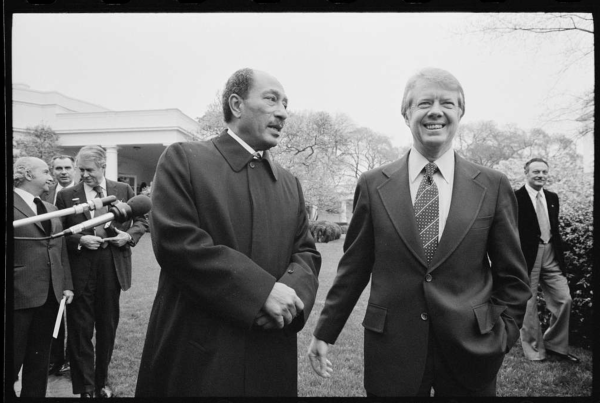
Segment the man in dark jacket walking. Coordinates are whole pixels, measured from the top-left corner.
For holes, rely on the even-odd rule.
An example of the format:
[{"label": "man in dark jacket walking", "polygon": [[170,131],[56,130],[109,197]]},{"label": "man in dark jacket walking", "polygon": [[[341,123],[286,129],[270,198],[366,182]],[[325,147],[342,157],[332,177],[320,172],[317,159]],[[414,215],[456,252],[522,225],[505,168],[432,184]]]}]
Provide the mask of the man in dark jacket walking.
[{"label": "man in dark jacket walking", "polygon": [[157,293],[151,313],[137,384],[136,396],[297,396],[297,332],[304,326],[315,300],[321,259],[309,230],[302,190],[297,179],[272,160],[268,150],[277,144],[287,115],[287,98],[281,84],[268,73],[242,68],[227,81],[223,97],[224,119],[228,127],[220,136],[209,141],[178,143],[169,146],[159,160],[152,190],[153,209],[150,215],[153,248],[161,269]]}]

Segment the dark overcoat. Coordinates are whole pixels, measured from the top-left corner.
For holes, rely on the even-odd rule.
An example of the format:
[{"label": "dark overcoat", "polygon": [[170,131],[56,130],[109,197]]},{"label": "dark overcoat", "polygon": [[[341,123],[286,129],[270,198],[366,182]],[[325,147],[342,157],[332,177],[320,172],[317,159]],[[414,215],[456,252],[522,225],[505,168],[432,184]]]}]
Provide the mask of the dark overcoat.
[{"label": "dark overcoat", "polygon": [[[519,231],[521,248],[526,260],[529,274],[531,274],[539,248],[541,232],[535,209],[528,192],[525,186],[523,186],[515,192],[519,208]],[[564,259],[563,244],[562,238],[559,229],[559,199],[556,193],[543,189],[546,200],[550,224],[551,236],[551,241],[554,251],[555,257],[563,274],[566,275],[566,267]]]},{"label": "dark overcoat", "polygon": [[518,240],[516,199],[506,176],[496,171],[473,164],[455,154],[455,169],[451,205],[443,234],[431,263],[427,263],[417,228],[409,187],[408,154],[397,161],[363,174],[357,185],[354,202],[354,212],[345,240],[344,251],[333,286],[330,290],[314,333],[317,338],[329,343],[335,342],[364,288],[371,280],[371,290],[363,324],[365,331],[364,351],[365,389],[378,396],[411,396],[417,393],[425,368],[429,337],[434,334],[455,378],[466,388],[477,390],[495,378],[505,355],[517,341],[530,293],[525,261]]},{"label": "dark overcoat", "polygon": [[[168,147],[160,158],[153,184],[150,224],[154,251],[161,269],[157,293],[152,309],[137,383],[136,396],[297,396],[297,332],[304,326],[315,300],[321,259],[309,231],[301,187],[297,179],[273,161],[267,150],[262,160],[257,160],[225,132],[210,141],[177,143]],[[254,327],[253,323],[276,281],[294,289],[304,304],[304,312],[282,330],[266,331]]]}]

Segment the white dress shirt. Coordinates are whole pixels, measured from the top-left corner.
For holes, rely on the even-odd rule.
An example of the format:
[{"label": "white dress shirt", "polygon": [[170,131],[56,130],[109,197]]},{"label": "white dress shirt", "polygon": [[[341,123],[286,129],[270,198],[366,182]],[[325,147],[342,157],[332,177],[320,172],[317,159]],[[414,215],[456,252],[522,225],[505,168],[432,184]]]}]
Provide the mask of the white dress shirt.
[{"label": "white dress shirt", "polygon": [[57,185],[55,190],[54,199],[52,202],[52,204],[56,205],[56,201],[58,192],[63,189],[73,186],[74,183],[72,182],[68,185],[64,187],[59,183],[57,181]]},{"label": "white dress shirt", "polygon": [[[445,226],[449,212],[452,196],[455,162],[454,150],[450,149],[439,158],[432,162],[436,164],[439,170],[435,173],[433,179],[438,189],[439,199],[439,225],[438,240],[441,239]],[[424,175],[422,171],[429,162],[423,155],[416,150],[413,146],[408,157],[409,178],[411,199],[413,206],[417,195],[417,192]]]},{"label": "white dress shirt", "polygon": [[547,202],[545,198],[545,195],[542,188],[539,192],[528,185],[530,184],[525,183],[525,187],[529,195],[535,210],[536,210],[536,214],[540,214],[540,213],[537,209],[537,197],[538,193],[539,193],[542,203],[543,207],[544,205],[544,210],[543,214],[545,214],[548,219],[548,222],[550,222],[549,217]]},{"label": "white dress shirt", "polygon": [[14,188],[14,190],[25,202],[32,210],[36,215],[38,214],[37,210],[37,206],[33,200],[37,197],[32,194],[20,188]]},{"label": "white dress shirt", "polygon": [[[91,187],[84,182],[84,189],[86,196],[86,202],[89,203],[93,201],[93,199],[97,197],[97,192]],[[104,177],[99,185],[102,189],[105,198],[107,196],[106,184],[106,180]],[[94,218],[96,210],[90,210],[89,212],[92,218]]]},{"label": "white dress shirt", "polygon": [[[235,140],[247,150],[250,154],[255,155],[257,152],[243,140],[238,136],[229,128],[228,129],[227,133]],[[262,158],[263,154],[263,151],[258,151],[258,153]]]}]

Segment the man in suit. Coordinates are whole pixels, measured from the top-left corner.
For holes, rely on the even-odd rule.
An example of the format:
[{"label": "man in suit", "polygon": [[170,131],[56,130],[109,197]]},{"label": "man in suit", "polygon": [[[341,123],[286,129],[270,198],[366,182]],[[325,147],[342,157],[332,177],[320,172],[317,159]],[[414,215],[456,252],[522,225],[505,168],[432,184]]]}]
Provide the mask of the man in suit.
[{"label": "man in suit", "polygon": [[[529,274],[532,296],[528,303],[521,333],[521,342],[524,354],[531,361],[544,361],[547,354],[555,356],[559,359],[575,363],[580,362],[577,357],[569,353],[569,324],[572,301],[566,275],[566,266],[564,262],[562,240],[559,230],[559,199],[557,194],[543,188],[547,180],[549,167],[547,162],[540,158],[533,158],[525,164],[524,171],[526,179],[526,184],[515,192],[519,208],[519,230],[521,247],[526,260]],[[550,325],[543,335],[538,316],[537,294],[539,285],[541,285],[547,307],[551,313]]]},{"label": "man in suit", "polygon": [[[58,155],[52,158],[51,168],[52,175],[54,179],[54,183],[49,186],[49,191],[42,194],[41,199],[55,205],[57,193],[64,188],[73,186],[74,182],[74,157],[67,155]],[[50,358],[49,374],[60,375],[70,370],[68,355],[65,351],[65,321],[61,321],[58,336],[53,342]]]},{"label": "man in suit", "polygon": [[331,363],[327,357],[329,345],[335,343],[347,319],[366,285],[371,281],[370,297],[363,323],[365,329],[364,354],[365,387],[368,396],[430,396],[433,390],[436,396],[494,396],[496,392],[496,376],[505,355],[517,340],[527,301],[530,296],[525,261],[519,247],[516,200],[507,178],[499,172],[467,162],[452,150],[452,142],[465,110],[464,93],[458,80],[447,71],[429,67],[411,77],[406,85],[401,111],[412,133],[414,142],[411,151],[397,161],[365,173],[358,181],[354,201],[354,212],[344,244],[344,253],[307,352],[313,368],[320,376],[329,377],[332,373]]},{"label": "man in suit", "polygon": [[[61,299],[66,297],[66,304],[70,304],[73,298],[73,286],[65,242],[63,238],[47,239],[51,234],[63,231],[60,219],[55,218],[21,226],[14,229],[14,335],[13,380],[23,366],[21,390],[20,397],[45,397],[47,385],[47,374],[53,331]],[[47,164],[38,158],[30,157],[20,157],[14,164],[14,221],[58,210],[54,206],[41,200],[39,196],[47,190],[51,178]]]},{"label": "man in suit", "polygon": [[[121,290],[125,291],[131,287],[131,247],[135,246],[148,227],[145,217],[135,217],[122,223],[108,223],[66,237],[70,263],[73,270],[73,279],[75,290],[75,297],[72,305],[67,312],[68,326],[68,345],[71,364],[71,375],[74,394],[79,394],[83,397],[113,397],[113,392],[107,383],[108,369],[112,354],[119,318],[119,302]],[[85,146],[79,152],[76,158],[76,164],[83,180],[78,184],[62,190],[58,193],[56,206],[60,209],[69,208],[78,202],[89,203],[93,198],[115,195],[118,200],[126,201],[134,196],[133,189],[127,184],[105,179],[106,155],[105,150],[99,146]],[[63,222],[64,227],[68,228],[91,219],[93,214],[98,216],[108,212],[106,208],[65,216]],[[92,340],[96,328],[95,363],[94,368],[94,346]]]},{"label": "man in suit", "polygon": [[152,309],[138,377],[136,397],[192,396],[297,396],[297,333],[304,326],[315,300],[321,259],[309,230],[300,182],[273,160],[267,150],[277,144],[286,118],[287,97],[281,84],[272,76],[262,71],[243,69],[233,74],[227,82],[223,96],[224,115],[228,129],[214,139],[202,142],[177,143],[168,147],[159,160],[152,188],[153,209],[150,214],[153,248],[161,269],[157,293]]},{"label": "man in suit", "polygon": [[50,186],[48,191],[41,196],[43,200],[56,205],[56,197],[59,191],[65,188],[73,186],[74,182],[74,157],[67,155],[61,155],[53,157],[51,165],[52,169],[52,173],[55,183]]}]

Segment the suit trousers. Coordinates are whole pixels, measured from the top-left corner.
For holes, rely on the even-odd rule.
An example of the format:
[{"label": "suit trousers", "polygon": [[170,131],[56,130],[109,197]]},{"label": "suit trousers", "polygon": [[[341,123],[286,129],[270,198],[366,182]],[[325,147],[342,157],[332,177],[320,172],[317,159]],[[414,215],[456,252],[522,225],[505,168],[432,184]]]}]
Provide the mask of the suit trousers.
[{"label": "suit trousers", "polygon": [[[72,385],[74,394],[96,391],[105,386],[108,375],[108,367],[111,360],[119,318],[119,301],[121,289],[116,273],[113,261],[111,246],[94,250],[82,250],[90,260],[91,264],[90,274],[85,287],[80,294],[75,297],[68,310],[68,345],[70,357]],[[94,348],[93,339],[95,326],[96,331],[95,366],[94,365]],[[77,271],[77,266],[72,268]]]},{"label": "suit trousers", "polygon": [[[533,296],[528,301],[523,325],[520,331],[522,348],[525,356],[530,360],[541,360],[546,358],[546,348],[562,354],[568,354],[569,336],[569,324],[572,301],[566,277],[564,276],[554,255],[553,246],[549,244],[539,244],[537,256],[530,277],[530,285]],[[537,294],[539,285],[541,286],[546,306],[551,313],[549,328],[543,334],[538,316]]]},{"label": "suit trousers", "polygon": [[52,344],[50,358],[50,363],[56,365],[62,365],[69,360],[68,357],[68,351],[65,350],[66,323],[66,318],[64,317],[60,324],[59,331],[56,339],[53,339]]},{"label": "suit trousers", "polygon": [[59,306],[53,291],[48,294],[47,301],[41,307],[14,310],[14,378],[11,382],[15,380],[22,365],[21,397],[46,397],[49,360],[54,326]]}]

